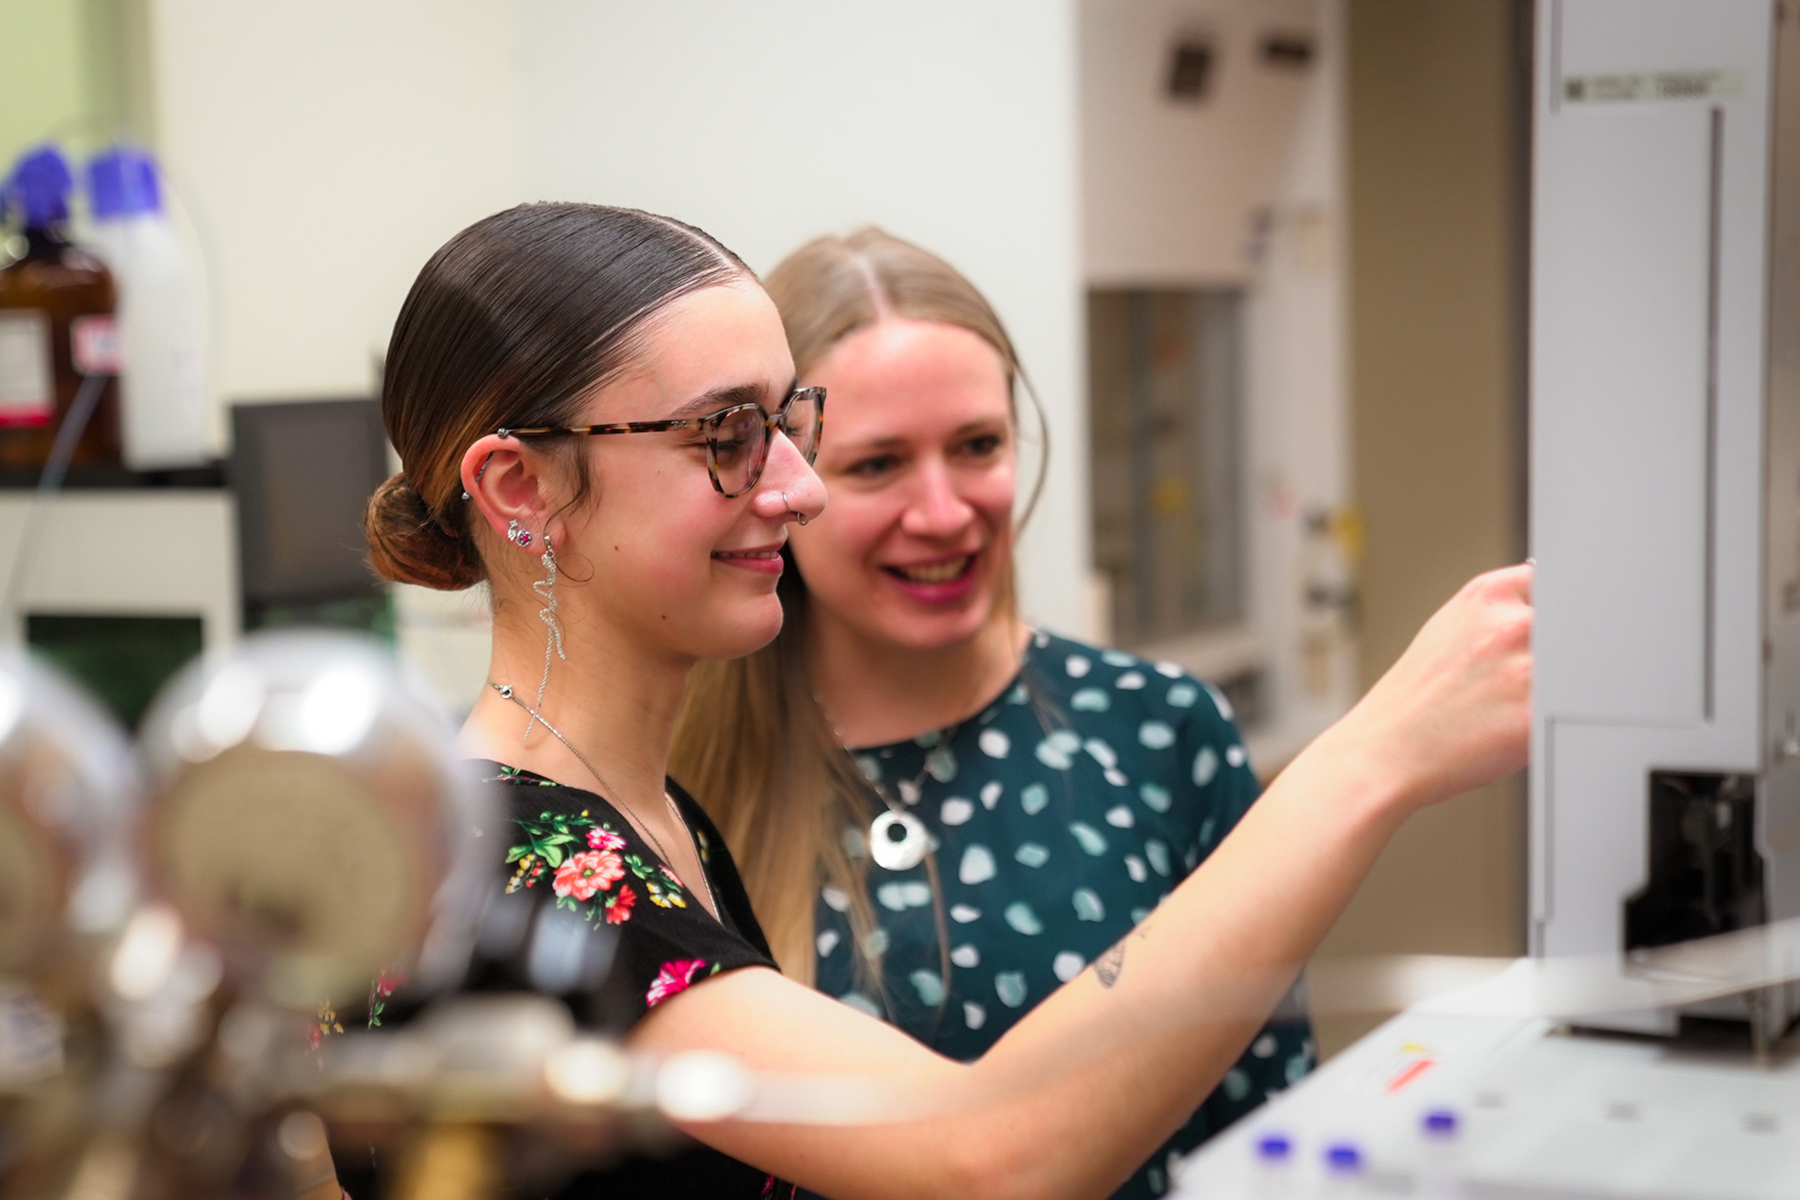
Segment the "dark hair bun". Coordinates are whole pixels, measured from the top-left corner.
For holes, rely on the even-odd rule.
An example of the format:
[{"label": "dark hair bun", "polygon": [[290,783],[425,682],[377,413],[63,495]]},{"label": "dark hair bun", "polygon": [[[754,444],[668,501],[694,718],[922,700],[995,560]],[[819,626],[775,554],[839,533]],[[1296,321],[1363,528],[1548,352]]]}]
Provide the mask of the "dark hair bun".
[{"label": "dark hair bun", "polygon": [[375,572],[388,580],[442,590],[462,590],[483,581],[485,574],[472,538],[451,534],[434,516],[402,472],[388,478],[374,493],[365,512],[364,529],[370,547],[369,562]]}]

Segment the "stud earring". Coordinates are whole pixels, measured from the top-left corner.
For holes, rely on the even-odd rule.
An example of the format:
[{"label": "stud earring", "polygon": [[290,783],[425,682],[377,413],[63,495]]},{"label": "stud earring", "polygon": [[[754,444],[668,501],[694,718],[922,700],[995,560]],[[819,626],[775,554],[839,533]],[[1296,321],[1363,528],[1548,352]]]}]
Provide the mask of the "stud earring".
[{"label": "stud earring", "polygon": [[529,547],[534,537],[530,530],[522,528],[516,519],[509,522],[509,526],[506,536],[509,541],[521,547]]}]

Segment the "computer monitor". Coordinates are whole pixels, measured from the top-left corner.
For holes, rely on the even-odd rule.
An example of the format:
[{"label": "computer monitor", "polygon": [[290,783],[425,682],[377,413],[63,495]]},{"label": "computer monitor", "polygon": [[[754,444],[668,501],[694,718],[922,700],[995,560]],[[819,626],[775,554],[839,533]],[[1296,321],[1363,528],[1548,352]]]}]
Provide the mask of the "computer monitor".
[{"label": "computer monitor", "polygon": [[345,399],[298,402],[237,404],[232,409],[234,443],[229,476],[237,498],[241,580],[246,616],[273,606],[309,606],[378,595],[378,582],[367,565],[362,521],[369,498],[389,473],[387,443],[377,400]]}]

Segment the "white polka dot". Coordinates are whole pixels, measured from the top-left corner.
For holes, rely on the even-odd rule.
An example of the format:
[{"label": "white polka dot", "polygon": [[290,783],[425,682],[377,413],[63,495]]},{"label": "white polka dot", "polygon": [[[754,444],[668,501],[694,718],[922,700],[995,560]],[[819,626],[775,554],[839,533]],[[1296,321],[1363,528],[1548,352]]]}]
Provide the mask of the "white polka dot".
[{"label": "white polka dot", "polygon": [[1290,1057],[1286,1064],[1284,1074],[1287,1082],[1291,1085],[1296,1083],[1308,1073],[1311,1067],[1311,1063],[1305,1054]]},{"label": "white polka dot", "polygon": [[1052,966],[1053,972],[1058,980],[1065,983],[1076,977],[1086,965],[1085,959],[1080,955],[1071,951],[1061,951],[1055,956]]},{"label": "white polka dot", "polygon": [[873,755],[860,754],[853,757],[863,775],[873,782],[882,779],[882,770],[879,762]]},{"label": "white polka dot", "polygon": [[1151,910],[1143,908],[1133,908],[1130,913],[1130,918],[1133,926],[1140,924],[1146,919]]},{"label": "white polka dot", "polygon": [[1165,677],[1173,679],[1181,677],[1185,672],[1179,665],[1166,661],[1154,664],[1155,671]]},{"label": "white polka dot", "polygon": [[971,1030],[979,1030],[986,1023],[986,1012],[983,1006],[973,1001],[965,1001],[963,1007],[966,1025]]},{"label": "white polka dot", "polygon": [[837,931],[828,929],[819,933],[816,939],[817,954],[821,957],[828,957],[840,942],[840,936]]},{"label": "white polka dot", "polygon": [[1076,889],[1072,896],[1072,904],[1079,920],[1095,922],[1104,920],[1105,908],[1101,898],[1092,889],[1084,887]]},{"label": "white polka dot", "polygon": [[1088,687],[1078,690],[1070,698],[1070,706],[1074,711],[1085,712],[1105,712],[1110,710],[1111,700],[1109,693],[1099,688]]},{"label": "white polka dot", "polygon": [[1222,1089],[1227,1099],[1234,1101],[1242,1100],[1248,1095],[1251,1089],[1251,1083],[1248,1076],[1241,1070],[1234,1068],[1226,1074],[1222,1084]]},{"label": "white polka dot", "polygon": [[1163,749],[1173,744],[1175,740],[1174,730],[1166,723],[1159,721],[1146,721],[1139,727],[1138,736],[1142,745],[1151,750]]},{"label": "white polka dot", "polygon": [[1226,761],[1229,765],[1235,768],[1243,766],[1247,760],[1246,752],[1241,745],[1235,744],[1228,748],[1225,755]]},{"label": "white polka dot", "polygon": [[1114,768],[1107,768],[1103,773],[1103,778],[1111,785],[1117,787],[1124,787],[1129,785],[1129,778],[1122,772]]},{"label": "white polka dot", "polygon": [[1012,971],[997,973],[995,977],[995,991],[1002,1003],[1011,1008],[1020,1007],[1026,1000],[1028,993],[1023,972]]},{"label": "white polka dot", "polygon": [[1035,815],[1043,810],[1047,805],[1049,797],[1048,789],[1042,783],[1033,783],[1022,789],[1020,795],[1021,806],[1027,815]]},{"label": "white polka dot", "polygon": [[1037,745],[1034,755],[1046,766],[1054,770],[1067,770],[1072,764],[1072,758],[1068,752],[1050,739],[1046,738]]},{"label": "white polka dot", "polygon": [[1171,706],[1181,708],[1192,708],[1199,698],[1199,689],[1191,683],[1179,682],[1170,687],[1167,694],[1167,701]]},{"label": "white polka dot", "polygon": [[1121,690],[1142,690],[1146,685],[1147,679],[1141,672],[1133,670],[1121,674],[1115,681],[1115,687]]},{"label": "white polka dot", "polygon": [[1027,867],[1038,868],[1044,865],[1050,859],[1050,854],[1047,848],[1039,844],[1031,842],[1024,842],[1015,850],[1014,859]]},{"label": "white polka dot", "polygon": [[944,826],[957,826],[968,822],[974,814],[975,808],[973,802],[961,797],[950,797],[943,802],[940,812],[940,820]]},{"label": "white polka dot", "polygon": [[909,978],[922,1004],[929,1006],[934,1006],[942,1002],[945,990],[943,981],[936,972],[920,969],[911,973]]},{"label": "white polka dot", "polygon": [[1033,642],[1036,647],[1040,649],[1048,647],[1050,643],[1049,635],[1041,631],[1033,633]]},{"label": "white polka dot", "polygon": [[877,1005],[868,997],[856,992],[851,992],[839,997],[840,1002],[868,1016],[883,1020],[883,1014]]},{"label": "white polka dot", "polygon": [[1256,1058],[1265,1059],[1272,1057],[1278,1046],[1276,1038],[1271,1033],[1265,1033],[1256,1039],[1251,1048],[1251,1052]]},{"label": "white polka dot", "polygon": [[1158,813],[1168,813],[1172,803],[1172,797],[1168,790],[1157,784],[1149,782],[1140,785],[1139,792],[1140,797],[1147,807]]},{"label": "white polka dot", "polygon": [[1069,831],[1085,853],[1096,857],[1105,853],[1107,846],[1105,836],[1098,830],[1084,822],[1077,821],[1069,824]]},{"label": "white polka dot", "polygon": [[959,968],[970,969],[979,965],[980,957],[978,948],[972,944],[963,944],[952,949],[949,956],[951,963]]},{"label": "white polka dot", "polygon": [[1170,851],[1167,844],[1158,839],[1148,839],[1145,844],[1145,853],[1151,867],[1158,874],[1166,877],[1170,875],[1172,866]]},{"label": "white polka dot", "polygon": [[1131,828],[1134,823],[1134,818],[1130,809],[1123,805],[1118,805],[1106,811],[1104,818],[1108,824],[1116,828]]},{"label": "white polka dot", "polygon": [[981,751],[988,756],[997,759],[1005,758],[1010,751],[1010,739],[1004,731],[990,728],[982,731],[978,738],[978,745]]},{"label": "white polka dot", "polygon": [[997,781],[991,781],[983,786],[979,794],[980,801],[984,808],[990,811],[994,809],[1003,791],[1003,785]]},{"label": "white polka dot", "polygon": [[973,844],[966,848],[960,864],[958,876],[961,882],[968,885],[975,885],[993,878],[996,873],[996,863],[992,853],[985,845]]},{"label": "white polka dot", "polygon": [[1023,901],[1015,901],[1004,910],[1003,916],[1005,921],[1014,931],[1027,936],[1034,936],[1043,932],[1044,926],[1029,904]]},{"label": "white polka dot", "polygon": [[843,890],[835,886],[828,886],[821,889],[821,896],[827,906],[840,913],[848,912],[850,905],[849,897]]},{"label": "white polka dot", "polygon": [[1210,816],[1203,822],[1200,832],[1200,841],[1204,844],[1211,845],[1217,825],[1217,818]]},{"label": "white polka dot", "polygon": [[1220,716],[1227,721],[1234,719],[1234,708],[1222,692],[1211,684],[1207,684],[1206,687]]},{"label": "white polka dot", "polygon": [[876,890],[876,899],[883,907],[895,912],[903,912],[908,908],[901,883],[890,883],[881,884]]},{"label": "white polka dot", "polygon": [[1194,782],[1200,786],[1207,786],[1216,775],[1219,763],[1217,754],[1211,746],[1201,748],[1194,761],[1193,774]]},{"label": "white polka dot", "polygon": [[1101,654],[1101,660],[1107,664],[1116,667],[1128,667],[1134,665],[1137,661],[1135,657],[1127,653],[1114,649],[1108,649]]},{"label": "white polka dot", "polygon": [[958,766],[956,757],[947,744],[934,750],[926,757],[926,772],[940,783],[948,783],[956,777]]},{"label": "white polka dot", "polygon": [[1108,768],[1116,767],[1118,761],[1116,752],[1104,741],[1098,738],[1089,738],[1084,742],[1084,747],[1090,756],[1103,767]]},{"label": "white polka dot", "polygon": [[899,795],[904,804],[911,806],[917,804],[921,796],[921,788],[918,782],[911,780],[899,780],[898,785]]},{"label": "white polka dot", "polygon": [[979,909],[969,905],[959,903],[951,907],[950,912],[951,918],[960,924],[967,924],[979,919],[982,913]]},{"label": "white polka dot", "polygon": [[1066,659],[1065,666],[1067,674],[1072,678],[1082,678],[1089,674],[1092,667],[1091,661],[1082,655],[1071,655]]},{"label": "white polka dot", "polygon": [[1124,861],[1129,875],[1134,882],[1142,883],[1148,879],[1148,869],[1144,860],[1136,855],[1126,855]]}]

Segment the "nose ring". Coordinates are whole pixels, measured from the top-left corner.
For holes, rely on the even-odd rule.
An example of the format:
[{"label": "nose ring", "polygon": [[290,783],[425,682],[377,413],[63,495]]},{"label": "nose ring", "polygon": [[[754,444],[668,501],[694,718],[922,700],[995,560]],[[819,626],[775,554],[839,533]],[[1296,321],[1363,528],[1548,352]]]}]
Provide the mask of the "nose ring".
[{"label": "nose ring", "polygon": [[805,526],[809,523],[809,519],[798,511],[793,509],[787,497],[787,493],[784,491],[780,493],[782,501],[787,508],[787,515],[791,517],[798,525]]}]

